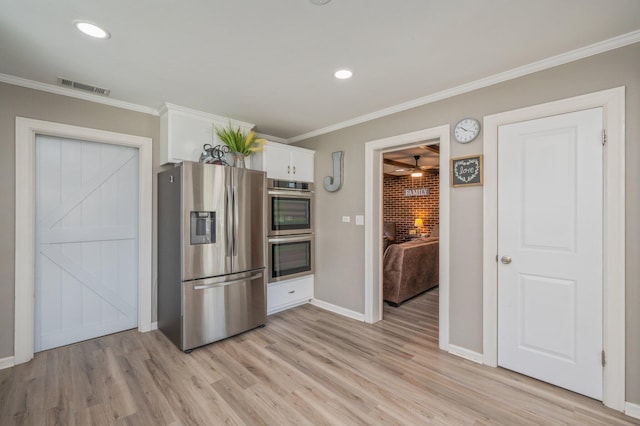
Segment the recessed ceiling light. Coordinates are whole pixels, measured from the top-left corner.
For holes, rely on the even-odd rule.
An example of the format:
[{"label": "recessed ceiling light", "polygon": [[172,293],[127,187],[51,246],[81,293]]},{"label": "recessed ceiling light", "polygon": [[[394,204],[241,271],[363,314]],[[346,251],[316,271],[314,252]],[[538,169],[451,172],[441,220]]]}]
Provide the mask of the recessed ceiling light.
[{"label": "recessed ceiling light", "polygon": [[110,33],[104,29],[94,24],[84,21],[75,21],[74,24],[76,28],[85,34],[95,38],[104,39],[110,39]]},{"label": "recessed ceiling light", "polygon": [[311,3],[315,5],[324,5],[330,2],[332,0],[310,0]]},{"label": "recessed ceiling light", "polygon": [[341,69],[343,70],[339,70],[334,73],[334,76],[339,79],[347,79],[351,77],[352,77],[353,74],[352,71],[345,69]]}]

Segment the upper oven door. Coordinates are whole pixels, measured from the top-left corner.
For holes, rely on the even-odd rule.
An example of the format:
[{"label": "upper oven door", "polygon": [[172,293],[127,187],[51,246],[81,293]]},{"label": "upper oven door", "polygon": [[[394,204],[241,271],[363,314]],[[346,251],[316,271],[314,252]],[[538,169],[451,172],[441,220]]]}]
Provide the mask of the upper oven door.
[{"label": "upper oven door", "polygon": [[268,190],[269,208],[269,219],[268,236],[274,236],[291,235],[309,233],[313,232],[313,223],[312,219],[313,203],[313,197],[311,192],[280,190]]}]

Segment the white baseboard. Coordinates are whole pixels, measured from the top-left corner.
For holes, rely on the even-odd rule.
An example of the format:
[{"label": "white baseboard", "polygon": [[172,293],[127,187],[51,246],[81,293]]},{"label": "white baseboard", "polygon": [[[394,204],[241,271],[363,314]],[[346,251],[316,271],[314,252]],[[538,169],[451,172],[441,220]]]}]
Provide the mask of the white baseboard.
[{"label": "white baseboard", "polygon": [[312,299],[310,303],[313,305],[332,312],[353,319],[364,322],[365,320],[365,314],[357,312],[332,304],[318,299]]},{"label": "white baseboard", "polygon": [[625,403],[625,408],[624,413],[628,416],[640,419],[640,404],[636,404],[628,402]]},{"label": "white baseboard", "polygon": [[151,329],[151,331],[159,329],[158,328],[158,323],[156,322],[152,322],[151,325],[150,331]]},{"label": "white baseboard", "polygon": [[9,356],[11,357],[1,358],[0,359],[0,370],[12,367],[15,365],[14,360],[14,356]]},{"label": "white baseboard", "polygon": [[449,347],[448,351],[449,353],[469,360],[483,365],[483,355],[477,352],[464,348],[455,345],[449,344]]}]

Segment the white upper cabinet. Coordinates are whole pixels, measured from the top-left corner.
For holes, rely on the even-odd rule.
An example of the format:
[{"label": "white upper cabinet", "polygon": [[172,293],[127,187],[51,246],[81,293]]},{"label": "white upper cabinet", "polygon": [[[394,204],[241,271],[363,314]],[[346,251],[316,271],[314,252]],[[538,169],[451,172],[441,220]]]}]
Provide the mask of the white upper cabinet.
[{"label": "white upper cabinet", "polygon": [[255,153],[251,156],[253,167],[267,172],[267,177],[282,180],[310,182],[314,182],[314,161],[315,151],[306,149],[268,141],[264,146],[263,150]]},{"label": "white upper cabinet", "polygon": [[[291,151],[286,146],[271,142],[267,142],[262,153],[263,163],[262,170],[266,171],[269,178],[284,180],[292,180],[290,176],[291,166]],[[256,159],[260,154],[261,153],[256,153]]]},{"label": "white upper cabinet", "polygon": [[214,127],[223,128],[231,124],[238,127],[244,132],[248,132],[255,126],[252,124],[230,119],[167,103],[161,110],[160,157],[160,164],[177,163],[184,161],[198,161],[205,144],[209,144],[213,146],[221,144],[215,134]]},{"label": "white upper cabinet", "polygon": [[[177,163],[184,161],[198,161],[206,143],[213,146],[222,144],[215,133],[215,128],[227,127],[229,123],[247,133],[253,128],[254,124],[238,121],[171,104],[165,103],[160,112],[161,131],[160,136],[160,164]],[[246,161],[248,167],[260,170],[266,171],[269,178],[292,181],[313,182],[314,178],[314,161],[315,151],[268,141],[264,146],[263,150],[252,154]]]}]

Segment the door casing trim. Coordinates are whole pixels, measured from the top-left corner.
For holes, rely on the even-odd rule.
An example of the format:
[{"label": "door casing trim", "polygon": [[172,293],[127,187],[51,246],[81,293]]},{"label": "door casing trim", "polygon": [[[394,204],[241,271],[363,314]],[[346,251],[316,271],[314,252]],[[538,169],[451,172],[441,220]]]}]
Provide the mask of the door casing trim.
[{"label": "door casing trim", "polygon": [[498,156],[498,126],[598,107],[603,107],[603,123],[607,136],[604,154],[603,242],[603,344],[607,360],[604,370],[603,385],[603,404],[619,411],[624,411],[625,402],[625,185],[625,86],[484,117],[484,166],[483,219],[483,363],[496,368],[498,361],[498,325],[497,290],[498,277],[496,258],[498,251]]},{"label": "door casing trim", "polygon": [[16,117],[15,198],[15,285],[14,361],[16,365],[29,361],[34,355],[35,309],[34,305],[35,281],[35,142],[37,134],[133,147],[139,149],[138,263],[138,330],[142,332],[151,331],[152,300],[152,138],[143,137],[32,119]]}]

